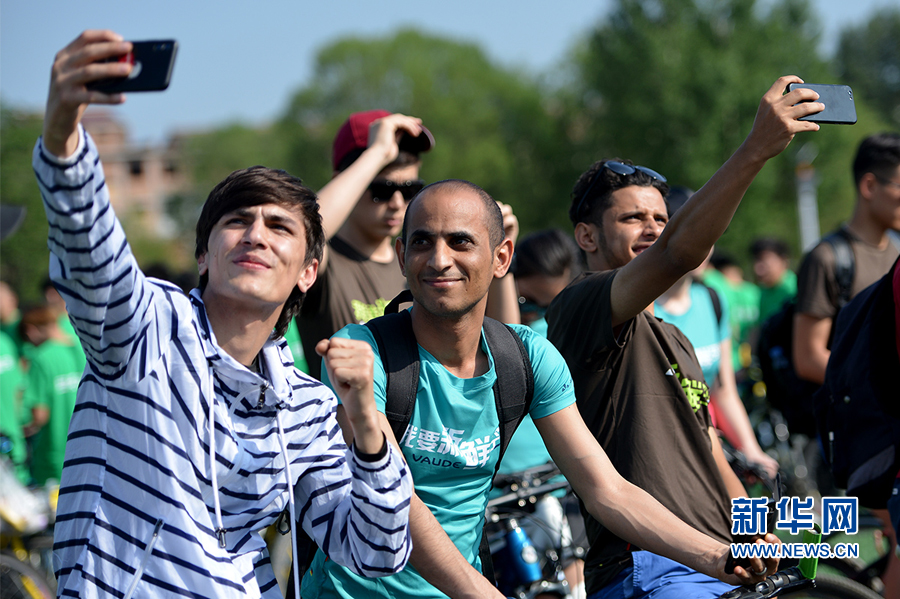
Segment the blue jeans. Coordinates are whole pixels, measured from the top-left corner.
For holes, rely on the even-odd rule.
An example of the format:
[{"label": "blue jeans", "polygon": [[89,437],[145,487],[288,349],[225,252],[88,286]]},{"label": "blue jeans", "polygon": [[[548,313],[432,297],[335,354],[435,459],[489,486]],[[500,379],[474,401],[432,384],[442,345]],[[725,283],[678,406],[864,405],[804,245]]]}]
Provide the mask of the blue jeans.
[{"label": "blue jeans", "polygon": [[589,596],[588,599],[715,599],[735,587],[700,573],[667,558],[645,551],[637,551],[632,554],[634,565],[625,569],[605,588]]}]

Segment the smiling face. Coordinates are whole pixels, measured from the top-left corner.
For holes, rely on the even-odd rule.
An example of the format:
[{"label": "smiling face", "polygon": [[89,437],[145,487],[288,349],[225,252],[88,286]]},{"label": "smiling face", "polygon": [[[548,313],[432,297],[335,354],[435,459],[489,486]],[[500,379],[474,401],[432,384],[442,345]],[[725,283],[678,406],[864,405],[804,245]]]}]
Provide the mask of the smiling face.
[{"label": "smiling face", "polygon": [[296,287],[305,292],[314,282],[318,263],[315,259],[306,265],[306,230],[300,208],[292,209],[273,202],[259,205],[238,208],[223,215],[213,226],[207,245],[207,250],[198,257],[200,275],[208,274],[208,282],[203,292],[204,301],[225,301],[242,305],[277,308],[283,305]]},{"label": "smiling face", "polygon": [[614,191],[611,195],[610,206],[603,212],[600,225],[590,225],[597,229],[597,250],[593,256],[588,256],[592,270],[607,270],[622,267],[652,245],[660,236],[668,220],[667,208],[662,194],[655,187],[630,186]]},{"label": "smiling face", "polygon": [[399,238],[396,245],[401,266],[415,300],[430,314],[443,318],[457,318],[472,311],[476,307],[485,303],[488,290],[495,276],[503,276],[508,268],[512,251],[511,242],[504,240],[496,247],[492,247],[487,209],[484,200],[469,188],[453,185],[445,185],[425,192],[411,205],[408,215],[406,245]]}]

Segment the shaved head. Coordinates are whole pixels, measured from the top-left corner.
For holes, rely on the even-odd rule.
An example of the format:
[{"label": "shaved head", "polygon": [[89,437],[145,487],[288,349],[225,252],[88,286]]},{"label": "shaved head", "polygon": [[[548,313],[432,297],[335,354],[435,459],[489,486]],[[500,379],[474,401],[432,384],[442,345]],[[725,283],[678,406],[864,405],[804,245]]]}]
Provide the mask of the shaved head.
[{"label": "shaved head", "polygon": [[421,190],[408,204],[401,234],[401,240],[406,246],[407,232],[407,225],[411,211],[416,204],[418,199],[436,191],[443,191],[450,194],[471,192],[481,200],[485,208],[485,224],[489,232],[489,237],[492,249],[498,247],[505,237],[503,225],[503,217],[499,205],[484,189],[477,185],[468,181],[460,179],[449,179],[432,183]]}]

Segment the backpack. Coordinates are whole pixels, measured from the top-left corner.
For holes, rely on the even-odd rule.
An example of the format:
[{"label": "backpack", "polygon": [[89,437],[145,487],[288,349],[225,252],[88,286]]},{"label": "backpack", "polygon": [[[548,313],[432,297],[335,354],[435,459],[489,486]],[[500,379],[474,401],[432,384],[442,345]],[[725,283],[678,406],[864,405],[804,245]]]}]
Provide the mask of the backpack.
[{"label": "backpack", "polygon": [[896,379],[900,366],[896,346],[896,329],[892,277],[900,262],[899,258],[888,274],[862,292],[840,311],[833,327],[833,341],[824,384],[814,397],[815,419],[825,450],[825,458],[831,467],[837,486],[847,489],[847,495],[858,497],[861,504],[871,508],[884,508],[890,495],[896,475],[900,469],[900,393]]},{"label": "backpack", "polygon": [[[386,394],[385,415],[398,442],[402,439],[410,420],[415,403],[419,379],[419,362],[418,344],[412,328],[411,316],[408,311],[397,311],[401,303],[412,301],[411,291],[405,289],[386,306],[384,315],[364,323],[375,339],[386,376]],[[520,338],[511,327],[493,319],[484,317],[484,334],[494,362],[496,379],[493,389],[500,426],[500,453],[494,473],[495,477],[510,439],[521,421],[529,412],[533,397],[534,385],[532,365],[526,349]],[[298,527],[298,557],[302,563],[300,574],[301,578],[312,562],[317,549],[316,544]],[[495,584],[493,565],[486,535],[482,534],[479,552],[484,576]],[[286,599],[295,599],[292,585],[287,585]]]},{"label": "backpack", "polygon": [[[793,329],[796,310],[796,298],[791,298],[761,325],[757,354],[769,404],[783,414],[792,434],[800,433],[812,437],[816,436],[816,427],[812,415],[813,409],[812,398],[820,385],[798,378],[793,363]],[[824,237],[822,241],[831,245],[835,258],[835,277],[839,292],[839,309],[850,300],[855,272],[855,261],[848,234],[842,228]]]}]

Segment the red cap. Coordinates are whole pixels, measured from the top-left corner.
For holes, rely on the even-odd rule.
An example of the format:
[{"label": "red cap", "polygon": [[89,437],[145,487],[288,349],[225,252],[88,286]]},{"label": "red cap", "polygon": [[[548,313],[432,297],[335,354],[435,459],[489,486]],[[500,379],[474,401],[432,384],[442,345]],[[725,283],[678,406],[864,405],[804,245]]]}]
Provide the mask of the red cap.
[{"label": "red cap", "polygon": [[[333,167],[336,171],[338,166],[347,155],[354,150],[368,148],[369,127],[372,122],[391,115],[388,111],[378,109],[351,114],[338,131],[333,142]],[[404,133],[399,144],[401,150],[416,154],[427,151],[433,148],[435,142],[433,136],[429,130],[423,126],[420,134],[416,138]]]}]

